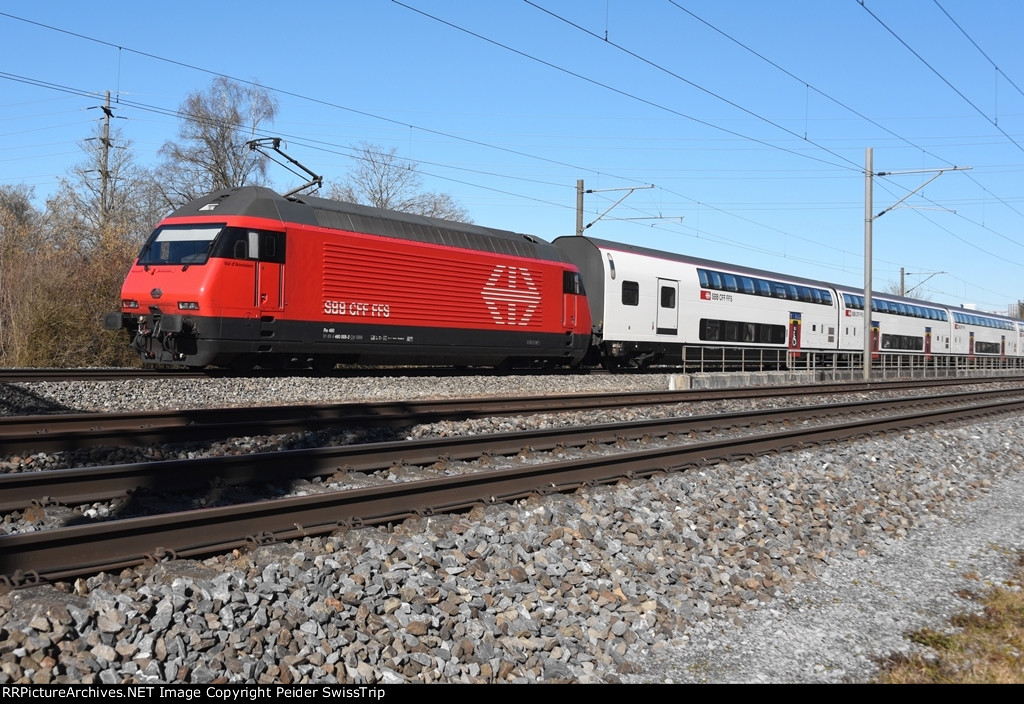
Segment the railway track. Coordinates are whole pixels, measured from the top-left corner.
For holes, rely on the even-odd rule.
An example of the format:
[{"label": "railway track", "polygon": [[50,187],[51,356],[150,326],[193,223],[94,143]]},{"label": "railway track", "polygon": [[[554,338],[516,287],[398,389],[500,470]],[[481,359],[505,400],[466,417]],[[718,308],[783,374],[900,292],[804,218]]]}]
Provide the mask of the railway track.
[{"label": "railway track", "polygon": [[441,464],[456,460],[473,460],[481,457],[517,455],[563,448],[616,444],[639,439],[663,438],[769,424],[789,424],[826,419],[860,413],[881,413],[907,408],[935,407],[1024,397],[1024,389],[999,389],[995,390],[781,408],[695,416],[680,416],[579,427],[543,429],[491,434],[394,441],[321,448],[114,465],[0,475],[0,511],[7,512],[56,503],[70,505],[107,500],[143,489],[152,493],[196,491],[215,486],[306,480],[354,472],[371,472],[399,466]]},{"label": "railway track", "polygon": [[[544,396],[512,399],[470,399],[420,400],[380,403],[352,403],[179,410],[126,413],[72,413],[5,417],[0,425],[0,453],[54,452],[106,445],[123,446],[221,439],[233,436],[265,435],[316,430],[328,427],[389,426],[439,422],[443,420],[550,412],[561,412],[755,398],[766,396],[766,387],[743,387],[727,389]],[[1024,378],[906,380],[885,382],[850,382],[772,387],[770,394],[779,398],[832,394],[891,391],[985,383],[1024,385]]]},{"label": "railway track", "polygon": [[[141,379],[183,378],[226,378],[241,377],[274,378],[300,376],[308,376],[321,378],[344,377],[366,377],[377,378],[397,376],[424,377],[490,376],[496,372],[490,367],[469,368],[461,367],[406,366],[393,368],[379,367],[340,367],[326,371],[317,371],[307,368],[265,369],[251,370],[243,373],[224,368],[195,369],[172,367],[78,368],[0,368],[0,383],[53,382],[76,381],[127,381]],[[519,375],[563,373],[574,374],[579,372],[571,370],[522,369],[514,372]],[[593,370],[588,373],[605,374],[604,370]]]},{"label": "railway track", "polygon": [[[198,378],[248,378],[314,377],[318,378],[351,377],[383,378],[390,377],[438,377],[493,376],[496,371],[492,368],[406,366],[389,368],[375,367],[338,367],[329,371],[315,371],[311,369],[259,369],[243,373],[221,368],[195,369],[171,367],[160,368],[144,367],[70,368],[0,368],[0,383],[70,382],[75,381],[126,381],[151,379]],[[603,376],[610,373],[602,369],[591,369],[584,372],[576,370],[520,369],[508,373],[521,376],[561,374],[565,375],[586,374]],[[616,371],[618,375],[639,374],[664,374],[683,371],[660,367],[640,370],[626,369]],[[920,381],[954,383],[968,380],[955,377],[921,379]]]},{"label": "railway track", "polygon": [[98,381],[171,378],[192,378],[206,376],[201,372],[184,369],[120,368],[0,368],[0,383],[51,382],[80,381]]},{"label": "railway track", "polygon": [[[964,421],[1024,410],[1024,390],[1001,390],[997,392],[969,393],[742,413],[557,431],[517,433],[478,437],[337,448],[176,463],[40,473],[52,481],[15,488],[27,474],[4,476],[0,496],[20,496],[12,503],[22,503],[48,485],[69,501],[126,491],[132,486],[146,486],[147,467],[157,469],[159,489],[209,483],[211,474],[223,481],[265,481],[286,466],[290,477],[304,479],[420,463],[433,463],[432,477],[311,494],[72,526],[0,537],[0,574],[5,585],[18,586],[129,566],[171,557],[193,557],[251,545],[331,532],[339,528],[384,523],[553,492],[571,491],[584,484],[605,483],[838,440],[953,421]],[[444,474],[454,460],[517,454],[522,460],[504,468],[489,467]],[[764,426],[756,432],[697,442],[688,437],[694,432],[727,426]],[[537,462],[532,456],[542,448],[565,448],[584,445],[590,448],[582,458]],[[841,414],[863,416],[853,420],[807,424],[805,420]],[[46,512],[56,497],[36,498],[34,510]],[[656,436],[663,439],[655,443],[636,441]]]}]

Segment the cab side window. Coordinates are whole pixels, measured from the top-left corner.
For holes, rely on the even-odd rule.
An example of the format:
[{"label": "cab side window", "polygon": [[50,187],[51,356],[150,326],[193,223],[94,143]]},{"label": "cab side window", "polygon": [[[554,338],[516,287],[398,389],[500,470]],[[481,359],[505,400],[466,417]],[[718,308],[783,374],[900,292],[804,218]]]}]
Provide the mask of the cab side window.
[{"label": "cab side window", "polygon": [[256,260],[268,262],[285,263],[285,233],[272,231],[252,230],[244,228],[231,227],[224,230],[217,240],[212,256],[240,260]]}]

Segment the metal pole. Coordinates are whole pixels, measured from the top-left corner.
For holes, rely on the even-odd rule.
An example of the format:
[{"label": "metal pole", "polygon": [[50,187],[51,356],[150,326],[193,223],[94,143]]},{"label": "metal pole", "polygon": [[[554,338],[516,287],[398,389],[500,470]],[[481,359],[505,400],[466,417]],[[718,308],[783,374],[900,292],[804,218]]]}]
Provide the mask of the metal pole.
[{"label": "metal pole", "polygon": [[582,236],[584,228],[583,223],[584,188],[584,181],[578,178],[577,183],[576,221],[576,236]]},{"label": "metal pole", "polygon": [[869,146],[866,150],[865,181],[865,217],[864,240],[864,327],[863,360],[863,379],[868,382],[871,378],[872,327],[871,323],[872,315],[872,227],[873,219],[872,215],[873,203],[873,149]]}]

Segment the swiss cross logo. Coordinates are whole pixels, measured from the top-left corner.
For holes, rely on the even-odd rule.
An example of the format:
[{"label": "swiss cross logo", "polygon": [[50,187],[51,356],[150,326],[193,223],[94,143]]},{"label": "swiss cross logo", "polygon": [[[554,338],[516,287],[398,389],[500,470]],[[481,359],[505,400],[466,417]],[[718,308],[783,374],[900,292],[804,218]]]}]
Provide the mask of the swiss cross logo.
[{"label": "swiss cross logo", "polygon": [[706,290],[702,290],[700,293],[700,296],[702,300],[711,300],[711,292]]},{"label": "swiss cross logo", "polygon": [[529,324],[541,299],[541,295],[533,279],[533,275],[527,268],[502,265],[496,265],[482,290],[481,294],[496,324],[525,326]]}]

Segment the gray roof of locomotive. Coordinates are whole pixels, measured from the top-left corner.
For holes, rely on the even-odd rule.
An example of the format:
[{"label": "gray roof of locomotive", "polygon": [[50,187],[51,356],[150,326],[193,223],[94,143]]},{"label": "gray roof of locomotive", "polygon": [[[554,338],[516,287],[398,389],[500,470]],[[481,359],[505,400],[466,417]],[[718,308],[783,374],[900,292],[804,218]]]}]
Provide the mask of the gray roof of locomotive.
[{"label": "gray roof of locomotive", "polygon": [[174,218],[224,215],[256,217],[440,245],[520,257],[564,263],[568,261],[563,252],[546,241],[535,236],[339,201],[309,196],[283,197],[271,189],[259,187],[242,187],[218,191],[199,198],[183,206],[170,215]]}]

